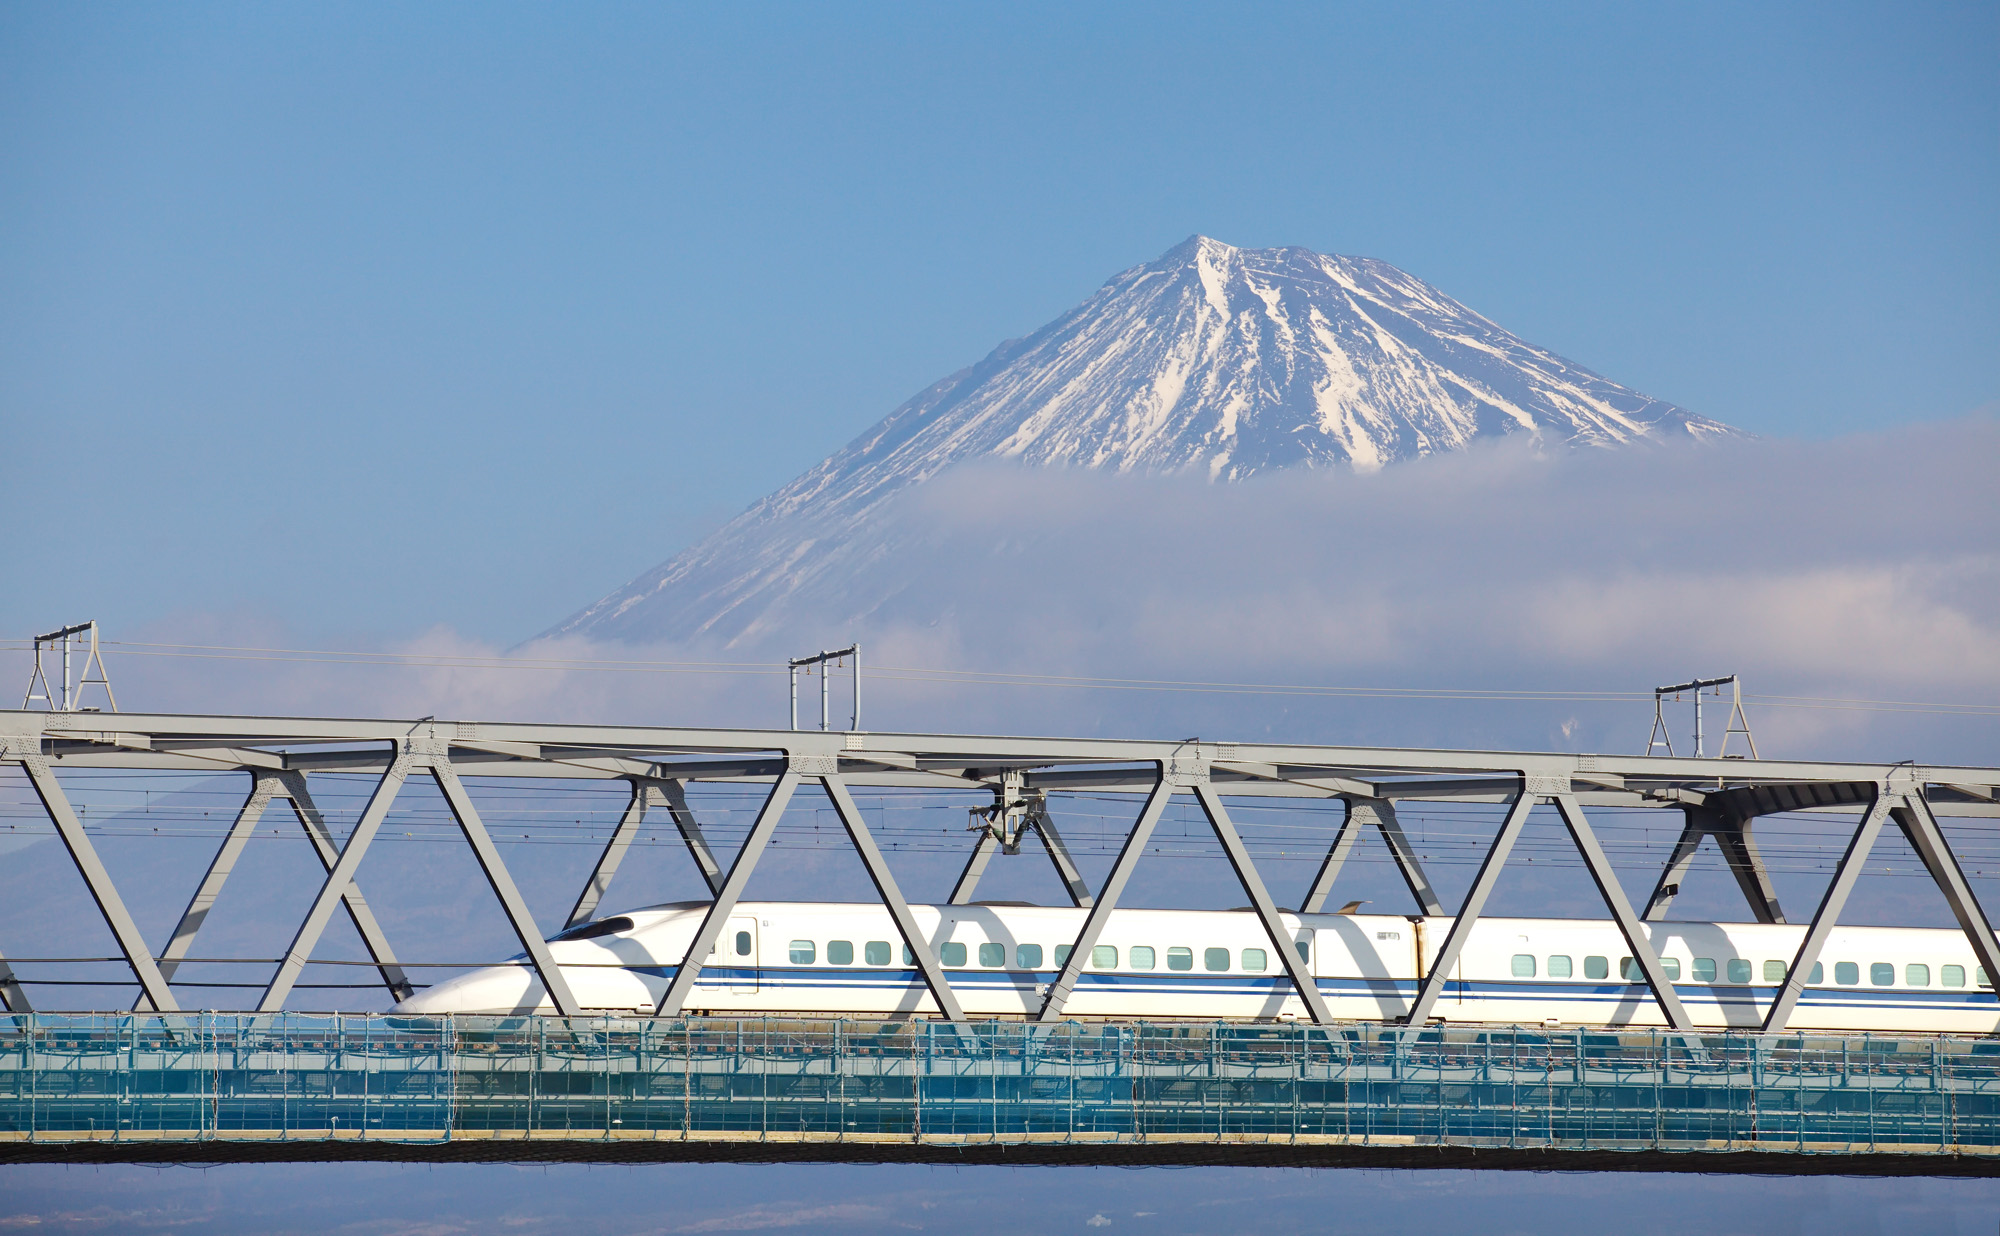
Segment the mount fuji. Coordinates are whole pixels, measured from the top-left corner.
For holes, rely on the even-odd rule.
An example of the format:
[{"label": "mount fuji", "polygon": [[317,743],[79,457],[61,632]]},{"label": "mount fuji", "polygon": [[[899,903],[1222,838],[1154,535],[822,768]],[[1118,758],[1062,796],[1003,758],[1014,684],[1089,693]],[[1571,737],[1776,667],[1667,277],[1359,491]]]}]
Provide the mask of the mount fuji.
[{"label": "mount fuji", "polygon": [[756,504],[716,533],[545,633],[634,642],[699,639],[732,644],[773,630],[807,599],[837,597],[840,582],[894,553],[874,527],[894,497],[954,467],[980,461],[1125,473],[1191,473],[1220,483],[1290,468],[1370,470],[1495,439],[1521,438],[1545,448],[1601,448],[1740,436],[1739,431],[1629,389],[1517,337],[1423,281],[1379,260],[1319,254],[1302,248],[1242,249],[1196,235],[1152,262],[1125,270],[1075,309],[924,390],[826,461]]}]

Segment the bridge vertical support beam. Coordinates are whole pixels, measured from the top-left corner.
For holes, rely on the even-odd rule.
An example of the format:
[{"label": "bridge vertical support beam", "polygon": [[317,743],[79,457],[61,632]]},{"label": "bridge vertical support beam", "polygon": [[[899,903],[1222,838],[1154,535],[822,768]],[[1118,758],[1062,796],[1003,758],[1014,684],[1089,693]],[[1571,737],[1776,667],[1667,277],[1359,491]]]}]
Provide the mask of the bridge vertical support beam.
[{"label": "bridge vertical support beam", "polygon": [[790,766],[777,779],[712,903],[654,1013],[659,1017],[679,1017],[702,966],[742,894],[747,881],[767,845],[800,780],[800,773]]},{"label": "bridge vertical support beam", "polygon": [[161,973],[140,932],[45,758],[38,752],[16,754],[12,758],[21,764],[113,935],[145,998],[160,1012],[178,1012],[165,976]]},{"label": "bridge vertical support beam", "polygon": [[1924,796],[1920,785],[1905,794],[1900,805],[1891,812],[1942,893],[1990,980],[2000,984],[2000,942]]},{"label": "bridge vertical support beam", "polygon": [[965,1016],[947,979],[938,958],[925,938],[844,782],[836,776],[821,776],[820,781],[861,859],[878,894],[888,909],[904,942],[914,957],[941,1015],[950,1022],[961,1023]]},{"label": "bridge vertical support beam", "polygon": [[648,781],[638,778],[629,780],[630,798],[619,823],[607,842],[565,922],[566,928],[588,920],[594,915],[632,842],[638,834],[645,814],[649,792]]},{"label": "bridge vertical support beam", "polygon": [[582,1011],[559,966],[555,963],[543,932],[534,919],[449,760],[438,757],[428,768],[477,860],[518,939],[536,971],[560,1017],[577,1018]]},{"label": "bridge vertical support beam", "polygon": [[1405,1020],[1412,1026],[1422,1025],[1428,1018],[1443,990],[1496,883],[1501,870],[1537,799],[1528,792],[1524,781],[1480,867],[1472,886],[1423,982]]},{"label": "bridge vertical support beam", "polygon": [[1209,782],[1201,779],[1192,788],[1244,890],[1247,894],[1287,974],[1315,1024],[1326,1025],[1332,1021],[1332,1016],[1312,976],[1310,963],[1299,956],[1296,946],[1220,799]]},{"label": "bridge vertical support beam", "polygon": [[1157,780],[1084,922],[1056,979],[1050,986],[1037,1019],[1044,1024],[1060,1020],[1069,997],[1133,870],[1160,818],[1173,791],[1165,765],[1161,763]]},{"label": "bridge vertical support beam", "polygon": [[1869,805],[1857,827],[1803,939],[1780,992],[1768,1010],[1762,1029],[1767,1035],[1784,1031],[1805,985],[1881,831],[1894,800],[1883,786]]},{"label": "bridge vertical support beam", "polygon": [[[267,770],[253,769],[251,790],[175,928],[159,962],[163,978],[170,982],[227,880],[250,835],[261,820],[278,787],[276,775]],[[150,1011],[153,1005],[142,991],[133,1005],[134,1011]]]},{"label": "bridge vertical support beam", "polygon": [[280,1012],[338,905],[342,903],[346,891],[416,761],[400,748],[381,778],[355,828],[327,876],[259,1002],[257,1012]]},{"label": "bridge vertical support beam", "polygon": [[[361,892],[358,882],[350,882],[342,895],[342,901],[351,921],[392,998],[399,1001],[414,995],[415,988],[399,964],[391,947]],[[275,774],[280,785],[279,795],[289,802],[294,816],[312,845],[324,869],[330,872],[339,859],[339,850],[325,821],[310,794],[304,772],[286,770]]]},{"label": "bridge vertical support beam", "polygon": [[1694,1027],[1665,972],[1641,922],[1634,912],[1613,869],[1588,823],[1579,801],[1570,792],[1555,796],[1556,805],[1591,875],[1620,929],[1670,1027],[1679,1031],[1691,1031]]}]

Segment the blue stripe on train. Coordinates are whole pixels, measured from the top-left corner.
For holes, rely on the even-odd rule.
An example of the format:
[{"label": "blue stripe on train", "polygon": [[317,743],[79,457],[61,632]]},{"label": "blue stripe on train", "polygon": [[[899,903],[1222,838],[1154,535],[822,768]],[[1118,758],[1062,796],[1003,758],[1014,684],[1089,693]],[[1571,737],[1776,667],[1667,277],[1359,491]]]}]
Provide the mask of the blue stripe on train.
[{"label": "blue stripe on train", "polygon": [[[711,987],[757,984],[768,989],[819,988],[905,991],[923,986],[921,974],[915,969],[749,968],[705,967],[697,985]],[[1290,990],[1290,980],[1281,976],[1136,974],[1084,972],[1076,987],[1107,994],[1261,996]],[[1519,1000],[1556,1000],[1600,1004],[1651,1003],[1650,991],[1643,985],[1616,983],[1557,983],[1537,981],[1465,980],[1447,982],[1443,998],[1487,1002]],[[1801,1003],[1817,1007],[1933,1009],[2000,1005],[2000,999],[1992,991],[1837,988],[1810,988]],[[948,975],[956,991],[1028,993],[1057,977],[1057,971],[952,971]],[[1676,984],[1675,991],[1687,1004],[1748,1006],[1770,1002],[1778,987]],[[1319,978],[1319,990],[1330,998],[1415,998],[1415,980]],[[664,979],[672,977],[675,967],[630,967],[631,972]]]}]

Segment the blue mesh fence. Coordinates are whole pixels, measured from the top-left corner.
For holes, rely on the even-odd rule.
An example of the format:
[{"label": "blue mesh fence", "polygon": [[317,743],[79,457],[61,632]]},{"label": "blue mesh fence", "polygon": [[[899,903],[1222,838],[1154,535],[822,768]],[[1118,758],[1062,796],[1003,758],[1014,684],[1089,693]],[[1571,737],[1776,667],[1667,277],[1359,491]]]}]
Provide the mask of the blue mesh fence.
[{"label": "blue mesh fence", "polygon": [[0,1139],[186,1139],[367,1137],[416,1142],[527,1133],[578,1138],[891,1135],[921,1141],[1327,1140],[1449,1146],[2000,1154],[2000,1040],[1925,1036],[1704,1034],[1634,1031],[1161,1023],[1035,1025],[992,1021],[959,1028],[926,1021],[402,1017],[289,1014],[0,1015]]}]

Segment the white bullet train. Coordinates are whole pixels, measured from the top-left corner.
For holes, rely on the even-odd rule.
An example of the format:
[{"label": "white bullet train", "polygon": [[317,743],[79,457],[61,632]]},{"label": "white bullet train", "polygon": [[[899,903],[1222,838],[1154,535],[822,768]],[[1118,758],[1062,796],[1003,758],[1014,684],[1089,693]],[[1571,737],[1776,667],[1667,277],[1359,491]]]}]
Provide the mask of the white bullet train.
[{"label": "white bullet train", "polygon": [[[821,1014],[882,1017],[932,1014],[933,1002],[886,909],[878,904],[743,902],[731,917],[686,1003],[689,1013],[757,1016]],[[1067,1003],[1065,1016],[1081,1019],[1287,1019],[1307,1016],[1254,913],[1121,909],[1113,912]],[[1454,1023],[1663,1026],[1658,1006],[1624,952],[1622,935],[1610,921],[1486,917],[1478,922],[1433,1013]],[[2000,1002],[1961,931],[1857,926],[1835,928],[1788,1025],[1793,1029],[1987,1034],[2000,1030]],[[1082,924],[1083,909],[991,904],[911,907],[967,1016],[1032,1018]],[[1282,920],[1336,1018],[1382,1022],[1406,1013],[1453,920],[1443,917],[1285,913]],[[1701,1027],[1757,1028],[1804,935],[1804,926],[1657,921],[1647,932],[1690,1017]],[[695,902],[654,906],[576,926],[550,939],[551,952],[580,1004],[590,1011],[652,1012],[708,908]],[[440,982],[395,1006],[401,1014],[554,1012],[533,969],[518,959]]]}]

